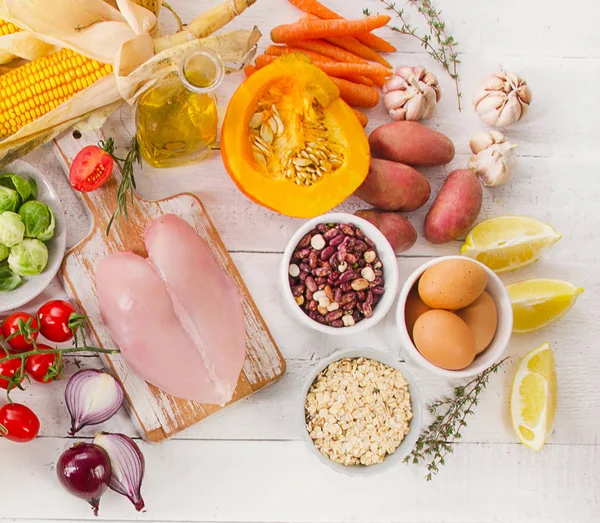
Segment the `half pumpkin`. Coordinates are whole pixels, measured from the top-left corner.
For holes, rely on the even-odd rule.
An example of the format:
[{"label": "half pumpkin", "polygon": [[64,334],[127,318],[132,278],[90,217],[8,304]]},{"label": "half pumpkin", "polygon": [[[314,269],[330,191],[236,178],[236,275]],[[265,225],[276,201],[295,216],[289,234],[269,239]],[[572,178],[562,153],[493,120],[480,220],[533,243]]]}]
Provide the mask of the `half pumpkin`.
[{"label": "half pumpkin", "polygon": [[225,167],[240,190],[255,202],[285,215],[297,217],[312,217],[325,213],[346,199],[361,185],[368,173],[370,154],[367,137],[352,109],[339,96],[339,90],[326,74],[311,64],[309,59],[298,53],[282,57],[254,73],[235,92],[229,103],[222,128],[221,151]]}]

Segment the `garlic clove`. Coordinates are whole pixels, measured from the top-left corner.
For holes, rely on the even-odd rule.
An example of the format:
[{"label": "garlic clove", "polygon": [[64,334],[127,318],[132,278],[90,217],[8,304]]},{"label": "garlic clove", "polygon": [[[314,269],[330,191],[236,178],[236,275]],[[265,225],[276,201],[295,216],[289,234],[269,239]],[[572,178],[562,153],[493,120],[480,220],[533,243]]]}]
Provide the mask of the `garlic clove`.
[{"label": "garlic clove", "polygon": [[516,146],[505,140],[504,135],[496,130],[489,132],[481,132],[472,137],[470,144],[471,149],[475,154],[469,159],[468,168],[477,175],[486,186],[496,186],[506,183],[510,177],[516,161],[516,157],[514,149]]},{"label": "garlic clove", "polygon": [[411,92],[400,90],[395,90],[388,93],[384,95],[384,104],[385,108],[389,111],[404,105],[406,103],[414,96]]},{"label": "garlic clove", "polygon": [[394,75],[386,81],[383,89],[384,93],[384,104],[393,120],[418,120],[432,117],[435,107],[441,96],[441,92],[435,75],[426,71],[423,67],[400,66],[394,71]]},{"label": "garlic clove", "polygon": [[408,85],[406,81],[403,77],[394,75],[387,80],[384,84],[383,89],[384,94],[397,91],[395,90],[405,89]]}]

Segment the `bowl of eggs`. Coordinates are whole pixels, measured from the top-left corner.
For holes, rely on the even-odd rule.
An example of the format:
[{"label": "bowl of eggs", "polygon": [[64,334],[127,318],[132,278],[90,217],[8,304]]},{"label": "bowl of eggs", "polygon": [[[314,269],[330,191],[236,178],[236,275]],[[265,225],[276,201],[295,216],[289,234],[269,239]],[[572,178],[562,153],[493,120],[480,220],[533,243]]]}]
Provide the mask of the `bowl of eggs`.
[{"label": "bowl of eggs", "polygon": [[432,260],[422,265],[408,277],[400,293],[396,315],[397,326],[404,347],[412,359],[421,366],[439,375],[456,378],[469,377],[478,374],[500,359],[506,349],[512,332],[513,314],[510,299],[503,283],[494,272],[478,261],[462,256],[447,256]]}]

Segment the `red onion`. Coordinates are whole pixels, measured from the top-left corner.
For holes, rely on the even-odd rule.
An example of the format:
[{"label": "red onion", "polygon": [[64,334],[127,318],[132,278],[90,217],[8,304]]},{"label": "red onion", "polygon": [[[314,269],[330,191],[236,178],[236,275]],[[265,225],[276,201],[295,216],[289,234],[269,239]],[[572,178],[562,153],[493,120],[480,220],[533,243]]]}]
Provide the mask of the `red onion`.
[{"label": "red onion", "polygon": [[70,493],[87,501],[92,507],[94,515],[98,516],[99,501],[109,484],[111,476],[111,464],[107,452],[102,448],[94,444],[79,442],[64,452],[59,459],[56,468],[59,481]]},{"label": "red onion", "polygon": [[124,393],[121,384],[111,375],[103,371],[92,369],[87,369],[76,372],[69,380],[65,389],[65,401],[71,417],[71,425],[70,434],[73,435],[85,426],[99,424],[111,418],[119,409],[123,403]]},{"label": "red onion", "polygon": [[93,440],[94,444],[103,448],[109,456],[112,469],[112,473],[109,486],[112,490],[125,496],[132,502],[137,511],[142,511],[145,505],[140,492],[145,469],[145,460],[143,455],[137,444],[130,438],[124,434],[103,432],[97,434]]}]

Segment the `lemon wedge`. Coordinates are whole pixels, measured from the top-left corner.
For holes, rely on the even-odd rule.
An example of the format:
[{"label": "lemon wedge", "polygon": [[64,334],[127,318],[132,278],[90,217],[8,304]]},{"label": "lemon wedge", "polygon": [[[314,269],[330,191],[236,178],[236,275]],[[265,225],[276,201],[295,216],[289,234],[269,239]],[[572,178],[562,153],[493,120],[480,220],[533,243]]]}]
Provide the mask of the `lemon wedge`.
[{"label": "lemon wedge", "polygon": [[558,241],[561,237],[554,228],[540,221],[531,218],[518,216],[501,216],[482,221],[469,232],[460,252],[481,262],[497,273],[509,271],[529,264],[538,259],[544,251]]},{"label": "lemon wedge", "polygon": [[513,427],[520,441],[526,446],[536,451],[541,450],[551,429],[554,420],[557,402],[557,387],[554,355],[549,343],[545,343],[527,354],[519,364],[513,383],[510,408]]},{"label": "lemon wedge", "polygon": [[514,320],[513,325],[513,333],[524,333],[534,331],[546,326],[562,317],[575,303],[578,297],[584,290],[564,281],[549,279],[535,279],[516,283],[506,287],[512,304]]}]

